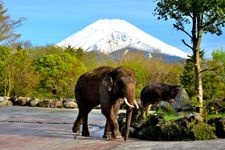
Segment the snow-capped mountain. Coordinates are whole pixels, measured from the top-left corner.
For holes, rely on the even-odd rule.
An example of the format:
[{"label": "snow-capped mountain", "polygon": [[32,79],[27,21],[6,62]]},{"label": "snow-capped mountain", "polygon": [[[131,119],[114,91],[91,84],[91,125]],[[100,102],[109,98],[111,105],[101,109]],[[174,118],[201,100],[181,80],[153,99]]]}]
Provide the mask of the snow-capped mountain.
[{"label": "snow-capped mountain", "polygon": [[118,19],[100,19],[84,28],[76,33],[70,36],[64,40],[55,45],[63,47],[70,46],[77,48],[81,48],[87,51],[93,51],[93,50],[102,52],[106,54],[112,53],[112,52],[125,49],[140,50],[146,52],[152,53],[154,52],[161,53],[164,55],[168,55],[177,57],[186,58],[188,54],[172,46],[167,44],[152,36],[146,33],[133,25],[129,23],[124,20]]}]

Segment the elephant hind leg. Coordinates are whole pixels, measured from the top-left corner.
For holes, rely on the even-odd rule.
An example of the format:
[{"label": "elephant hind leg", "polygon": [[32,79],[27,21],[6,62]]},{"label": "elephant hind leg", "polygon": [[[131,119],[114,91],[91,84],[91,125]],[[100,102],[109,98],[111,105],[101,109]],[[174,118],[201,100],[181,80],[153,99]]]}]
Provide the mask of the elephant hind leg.
[{"label": "elephant hind leg", "polygon": [[81,110],[84,110],[82,111],[83,113],[83,123],[82,132],[82,136],[90,136],[89,130],[88,127],[88,115],[90,111],[95,107],[91,105],[90,106],[86,106],[86,108]]},{"label": "elephant hind leg", "polygon": [[83,122],[83,118],[80,112],[79,111],[77,118],[74,123],[72,129],[73,132],[76,133],[80,133],[80,127]]},{"label": "elephant hind leg", "polygon": [[88,127],[88,113],[86,114],[84,114],[83,123],[82,136],[90,136],[90,135]]},{"label": "elephant hind leg", "polygon": [[80,127],[82,123],[82,136],[90,136],[88,128],[88,114],[92,109],[93,107],[88,106],[90,107],[85,106],[85,108],[81,107],[79,107],[79,112],[77,118],[74,123],[72,130],[75,133],[80,133]]},{"label": "elephant hind leg", "polygon": [[88,113],[85,113],[83,114],[79,112],[79,113],[76,120],[73,125],[72,131],[75,133],[79,134],[80,132],[80,128],[81,124],[83,125],[82,128],[82,136],[90,136],[88,128],[88,122],[87,117],[88,119]]}]

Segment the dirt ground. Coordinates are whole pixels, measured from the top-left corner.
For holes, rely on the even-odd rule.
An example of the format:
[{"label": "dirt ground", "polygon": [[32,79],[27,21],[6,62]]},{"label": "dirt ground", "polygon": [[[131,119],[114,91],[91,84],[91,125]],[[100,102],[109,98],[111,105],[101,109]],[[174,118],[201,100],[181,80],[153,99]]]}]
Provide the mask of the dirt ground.
[{"label": "dirt ground", "polygon": [[76,109],[61,109],[39,108],[25,107],[14,106],[10,107],[0,107],[0,149],[5,150],[38,150],[42,149],[55,150],[86,150],[84,149],[91,150],[99,149],[109,150],[113,149],[114,150],[146,150],[213,150],[225,150],[225,139],[219,139],[203,141],[168,141],[164,142],[160,141],[146,141],[133,138],[129,138],[129,142],[125,142],[122,140],[115,140],[107,141],[102,138],[104,128],[105,120],[104,116],[100,112],[100,110],[94,110],[90,113],[89,118],[89,126],[91,137],[87,137],[77,136],[75,140],[74,136],[71,130],[72,126],[77,114],[78,110]]}]

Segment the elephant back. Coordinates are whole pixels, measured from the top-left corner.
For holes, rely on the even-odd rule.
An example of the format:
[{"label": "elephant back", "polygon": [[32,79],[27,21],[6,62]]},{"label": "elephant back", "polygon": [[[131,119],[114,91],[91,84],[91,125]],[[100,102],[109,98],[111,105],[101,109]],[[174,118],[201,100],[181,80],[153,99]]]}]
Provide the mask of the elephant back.
[{"label": "elephant back", "polygon": [[[83,100],[88,101],[94,102],[96,103],[92,105],[98,105],[99,101],[99,84],[102,80],[106,74],[107,74],[113,70],[113,67],[106,66],[102,66],[102,67],[97,68],[91,71],[85,73],[80,76],[75,86],[75,95],[77,103],[79,103],[80,100],[85,101]],[[91,98],[93,99],[90,99]]]},{"label": "elephant back", "polygon": [[109,66],[103,66],[98,68],[97,68],[91,71],[85,73],[80,76],[77,82],[78,85],[80,81],[81,82],[88,82],[90,80],[96,80],[98,83],[102,78],[103,80],[104,76],[113,70],[113,68]]}]

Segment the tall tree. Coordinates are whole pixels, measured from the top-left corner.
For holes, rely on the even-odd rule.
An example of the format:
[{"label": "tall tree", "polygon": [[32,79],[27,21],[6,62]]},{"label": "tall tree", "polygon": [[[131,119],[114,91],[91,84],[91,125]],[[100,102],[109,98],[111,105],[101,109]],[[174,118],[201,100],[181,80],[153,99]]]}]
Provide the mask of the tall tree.
[{"label": "tall tree", "polygon": [[14,49],[10,47],[2,46],[0,46],[0,94],[6,96],[18,95],[23,96],[28,96],[32,91],[35,87],[39,80],[38,81],[38,76],[35,71],[35,69],[32,65],[32,59],[31,59],[26,51],[22,49]]},{"label": "tall tree", "polygon": [[[207,70],[208,71],[203,71],[202,78],[204,92],[203,94],[203,98],[204,100],[208,100],[223,99],[225,96],[225,92],[224,94],[225,88],[225,79],[224,81],[225,73],[225,51],[221,49],[222,50],[214,50],[212,54],[212,59],[203,59],[204,61],[203,65],[202,66],[203,70]],[[180,77],[180,81],[186,90],[189,96],[193,99],[195,99],[196,93],[194,85],[195,85],[194,76],[194,70],[193,57],[192,57],[188,59],[187,58],[183,73]],[[201,53],[201,57],[202,59],[205,53]]]},{"label": "tall tree", "polygon": [[[175,23],[172,25],[179,31],[181,31],[187,35],[190,39],[191,44],[182,39],[182,42],[192,50],[194,58],[195,76],[195,88],[197,95],[196,95],[198,100],[199,106],[197,106],[197,112],[202,113],[203,109],[203,95],[202,78],[201,73],[202,73],[200,53],[201,49],[201,44],[204,33],[209,33],[218,35],[222,35],[222,28],[225,24],[225,0],[152,0],[158,3],[154,11],[154,15],[158,16],[158,19],[162,19],[167,20],[170,18],[175,20]],[[190,29],[188,25],[192,26]]]},{"label": "tall tree", "polygon": [[217,49],[219,50],[215,50],[212,52],[212,56],[213,58],[211,63],[215,66],[210,67],[215,69],[212,69],[213,73],[216,74],[215,77],[215,81],[217,81],[217,83],[214,83],[214,78],[211,78],[212,82],[213,82],[215,87],[218,90],[213,93],[213,98],[221,99],[225,99],[225,91],[224,93],[225,89],[225,50],[223,49]]},{"label": "tall tree", "polygon": [[13,52],[13,60],[14,70],[10,70],[13,74],[13,89],[11,93],[13,95],[26,96],[30,96],[36,87],[39,82],[39,78],[37,73],[33,64],[33,61],[29,54],[28,50],[19,48],[15,50],[17,51],[15,52]]},{"label": "tall tree", "polygon": [[39,88],[39,92],[43,92],[47,95],[44,96],[48,96],[50,97],[54,96],[59,97],[72,97],[73,93],[73,87],[75,82],[79,76],[79,75],[85,71],[86,71],[86,68],[82,62],[78,60],[75,56],[73,56],[66,52],[55,54],[55,53],[39,56],[35,61],[36,68],[40,75],[41,80]]},{"label": "tall tree", "polygon": [[1,94],[5,96],[10,96],[11,92],[13,88],[13,74],[12,70],[14,70],[14,63],[13,58],[12,49],[9,48],[4,46],[0,46],[0,80]]},{"label": "tall tree", "polygon": [[21,25],[23,18],[21,18],[17,20],[11,20],[9,15],[5,14],[7,13],[7,9],[4,8],[3,3],[4,2],[0,1],[0,44],[6,45],[10,43],[20,37],[20,34],[16,34],[14,30],[15,30],[15,28],[19,26],[20,25]]},{"label": "tall tree", "polygon": [[[196,95],[195,85],[194,72],[195,72],[194,69],[194,59],[193,55],[191,56],[187,59],[186,60],[186,64],[185,62],[184,69],[182,75],[180,75],[180,81],[183,86],[186,90],[188,94],[191,98],[194,98]],[[201,51],[200,54],[200,58],[204,60],[203,57],[204,59],[204,51]]]}]

